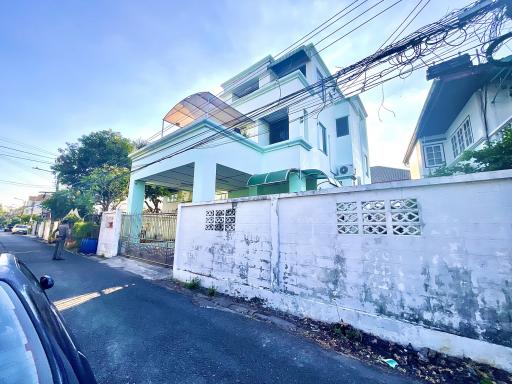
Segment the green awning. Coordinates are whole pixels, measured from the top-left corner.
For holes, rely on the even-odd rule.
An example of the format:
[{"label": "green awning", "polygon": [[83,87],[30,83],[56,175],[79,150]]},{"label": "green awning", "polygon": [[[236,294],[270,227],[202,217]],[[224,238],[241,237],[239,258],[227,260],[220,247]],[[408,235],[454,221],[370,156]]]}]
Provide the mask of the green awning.
[{"label": "green awning", "polygon": [[255,186],[269,184],[279,183],[287,181],[290,173],[293,172],[300,173],[301,176],[314,178],[317,179],[326,179],[330,183],[335,186],[339,187],[341,185],[333,178],[328,177],[325,173],[319,170],[315,169],[300,170],[293,168],[292,169],[288,169],[259,174],[252,175],[247,182],[247,186]]},{"label": "green awning", "polygon": [[262,174],[256,174],[251,176],[247,182],[247,186],[254,186],[268,184],[278,183],[287,181],[289,173],[292,171],[298,171],[295,169],[287,169],[285,170],[276,171]]}]

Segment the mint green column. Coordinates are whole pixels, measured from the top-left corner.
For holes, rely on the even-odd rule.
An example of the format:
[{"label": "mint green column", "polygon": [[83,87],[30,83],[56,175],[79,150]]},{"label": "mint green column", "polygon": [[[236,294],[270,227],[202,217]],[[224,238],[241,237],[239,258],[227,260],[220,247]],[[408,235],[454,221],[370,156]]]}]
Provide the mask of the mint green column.
[{"label": "mint green column", "polygon": [[130,220],[124,222],[122,228],[122,236],[129,237],[131,243],[138,243],[140,240],[140,234],[142,227],[142,217],[145,195],[145,181],[131,179],[130,181],[128,198],[127,203],[127,209],[128,217],[124,220]]},{"label": "mint green column", "polygon": [[127,214],[139,214],[143,212],[144,203],[145,195],[145,182],[140,180],[135,180],[131,179],[130,181],[128,198],[127,203]]},{"label": "mint green column", "polygon": [[304,176],[301,178],[299,173],[290,173],[288,178],[289,182],[289,192],[297,192],[306,191],[306,177]]}]

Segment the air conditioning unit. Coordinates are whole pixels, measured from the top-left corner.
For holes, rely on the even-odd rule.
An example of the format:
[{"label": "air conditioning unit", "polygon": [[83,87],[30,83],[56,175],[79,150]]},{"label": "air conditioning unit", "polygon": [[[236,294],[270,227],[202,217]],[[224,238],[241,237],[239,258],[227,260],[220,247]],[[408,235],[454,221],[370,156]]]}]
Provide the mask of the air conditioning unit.
[{"label": "air conditioning unit", "polygon": [[352,164],[345,164],[347,165],[342,165],[338,167],[337,171],[339,176],[352,176],[354,173],[354,168]]}]

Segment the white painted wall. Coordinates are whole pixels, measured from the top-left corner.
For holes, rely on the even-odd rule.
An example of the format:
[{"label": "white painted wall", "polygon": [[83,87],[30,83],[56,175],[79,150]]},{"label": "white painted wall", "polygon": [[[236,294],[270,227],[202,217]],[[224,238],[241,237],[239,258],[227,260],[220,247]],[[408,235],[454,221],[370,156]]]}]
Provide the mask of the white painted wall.
[{"label": "white painted wall", "polygon": [[[330,322],[345,321],[360,329],[390,340],[419,348],[428,347],[454,356],[464,356],[512,371],[512,287],[510,278],[512,274],[512,170],[451,177],[398,182],[322,191],[228,200],[216,203],[185,204],[180,206],[173,276],[181,280],[199,277],[204,286],[215,286],[219,291],[238,296],[263,298],[268,306],[299,315]],[[339,234],[337,228],[337,203],[356,202],[359,210],[362,202],[380,200],[386,203],[387,228],[391,229],[390,200],[415,198],[419,204],[421,235],[413,236],[354,234]],[[206,210],[236,208],[236,223],[234,232],[205,230]],[[360,211],[358,217],[359,231],[366,224]]]},{"label": "white painted wall", "polygon": [[117,256],[118,251],[119,241],[122,219],[122,211],[118,209],[115,211],[107,212],[103,212],[102,217],[99,236],[98,240],[97,255],[107,257]]}]

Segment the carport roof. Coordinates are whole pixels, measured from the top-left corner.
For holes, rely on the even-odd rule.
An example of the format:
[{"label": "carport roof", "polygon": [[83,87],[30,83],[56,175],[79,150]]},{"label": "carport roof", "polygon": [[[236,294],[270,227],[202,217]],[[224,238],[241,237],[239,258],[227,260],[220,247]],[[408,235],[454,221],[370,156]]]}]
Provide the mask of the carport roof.
[{"label": "carport roof", "polygon": [[178,103],[164,116],[163,120],[169,123],[180,127],[184,127],[198,120],[207,118],[213,120],[223,126],[229,128],[233,127],[240,124],[250,123],[254,121],[209,92],[199,92],[185,98]]}]

